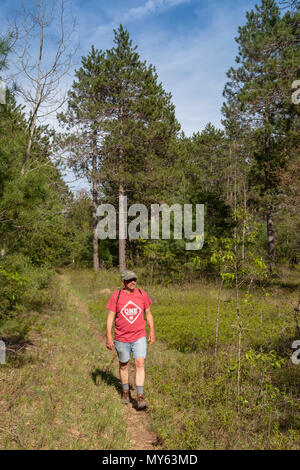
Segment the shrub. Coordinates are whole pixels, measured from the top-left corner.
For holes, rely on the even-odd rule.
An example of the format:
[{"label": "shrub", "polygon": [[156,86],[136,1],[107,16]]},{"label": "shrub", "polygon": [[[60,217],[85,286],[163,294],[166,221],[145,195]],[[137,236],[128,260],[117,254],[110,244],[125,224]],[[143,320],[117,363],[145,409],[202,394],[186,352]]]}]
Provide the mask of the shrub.
[{"label": "shrub", "polygon": [[0,260],[0,337],[12,337],[16,339],[24,339],[29,331],[34,321],[34,313],[41,312],[50,301],[49,295],[47,289],[52,278],[53,272],[50,268],[38,268],[33,266],[27,257],[18,254],[6,256]]}]

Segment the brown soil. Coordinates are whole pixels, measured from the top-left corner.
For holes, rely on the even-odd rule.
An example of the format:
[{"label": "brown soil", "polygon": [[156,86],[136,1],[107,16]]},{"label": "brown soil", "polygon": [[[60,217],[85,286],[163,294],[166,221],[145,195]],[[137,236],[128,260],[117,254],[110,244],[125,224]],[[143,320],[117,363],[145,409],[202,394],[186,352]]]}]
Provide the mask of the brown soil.
[{"label": "brown soil", "polygon": [[[131,393],[132,399],[132,403],[127,405],[123,405],[124,421],[128,423],[128,433],[130,437],[131,446],[131,450],[159,450],[163,448],[159,443],[159,440],[155,433],[151,432],[151,424],[147,410],[137,411],[135,407],[134,393]],[[60,277],[64,287],[67,291],[72,301],[81,312],[85,315],[90,326],[93,334],[99,341],[105,344],[106,340],[105,336],[100,332],[90,317],[87,306],[74,294],[67,288],[66,277],[61,274]],[[131,367],[129,371],[131,377],[134,377],[134,367]],[[135,390],[134,385],[130,383],[131,392]],[[118,393],[115,389],[114,393]]]}]

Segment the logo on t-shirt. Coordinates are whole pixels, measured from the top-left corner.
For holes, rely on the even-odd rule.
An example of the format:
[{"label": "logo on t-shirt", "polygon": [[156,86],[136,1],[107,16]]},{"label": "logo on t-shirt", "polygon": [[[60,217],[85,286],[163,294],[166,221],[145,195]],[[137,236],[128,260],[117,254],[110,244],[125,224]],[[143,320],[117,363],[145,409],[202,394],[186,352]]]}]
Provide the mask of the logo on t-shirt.
[{"label": "logo on t-shirt", "polygon": [[130,301],[121,309],[120,313],[124,316],[123,317],[130,323],[133,324],[140,314],[141,314],[142,310],[141,308],[137,306],[134,302]]}]

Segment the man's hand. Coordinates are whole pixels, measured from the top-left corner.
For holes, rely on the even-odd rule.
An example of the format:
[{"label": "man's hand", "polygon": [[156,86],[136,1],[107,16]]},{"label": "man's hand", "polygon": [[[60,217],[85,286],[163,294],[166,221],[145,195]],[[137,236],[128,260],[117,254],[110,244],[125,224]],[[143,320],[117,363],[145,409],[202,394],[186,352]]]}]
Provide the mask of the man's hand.
[{"label": "man's hand", "polygon": [[151,345],[155,342],[155,336],[154,331],[150,331],[148,339]]},{"label": "man's hand", "polygon": [[114,346],[114,343],[112,337],[110,336],[111,337],[107,337],[106,340],[106,345],[107,349],[112,350]]},{"label": "man's hand", "polygon": [[106,336],[106,345],[107,349],[112,350],[114,346],[114,341],[113,343],[112,335],[111,330],[112,332],[112,327],[115,315],[115,312],[114,312],[110,310],[109,309],[107,317]]},{"label": "man's hand", "polygon": [[151,313],[149,306],[145,311],[147,322],[150,329],[148,340],[149,340],[151,346],[155,341],[154,326],[154,324],[153,317]]}]

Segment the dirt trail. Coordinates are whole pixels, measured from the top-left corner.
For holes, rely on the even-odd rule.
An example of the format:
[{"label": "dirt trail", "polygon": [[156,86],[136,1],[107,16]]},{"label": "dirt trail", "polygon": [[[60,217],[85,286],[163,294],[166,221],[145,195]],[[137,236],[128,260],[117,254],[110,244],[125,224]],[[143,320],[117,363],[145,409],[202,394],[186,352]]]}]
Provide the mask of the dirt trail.
[{"label": "dirt trail", "polygon": [[[128,405],[123,405],[124,421],[128,423],[128,433],[130,437],[131,447],[132,450],[158,450],[163,448],[159,445],[159,441],[157,437],[150,429],[150,420],[147,411],[137,411],[132,404]],[[105,344],[106,340],[105,336],[101,333],[91,319],[89,313],[87,306],[68,288],[66,277],[61,274],[60,276],[63,286],[67,291],[72,301],[81,312],[85,315],[90,326],[93,334],[99,341]],[[134,372],[133,367],[130,371],[130,375],[132,376]]]}]

